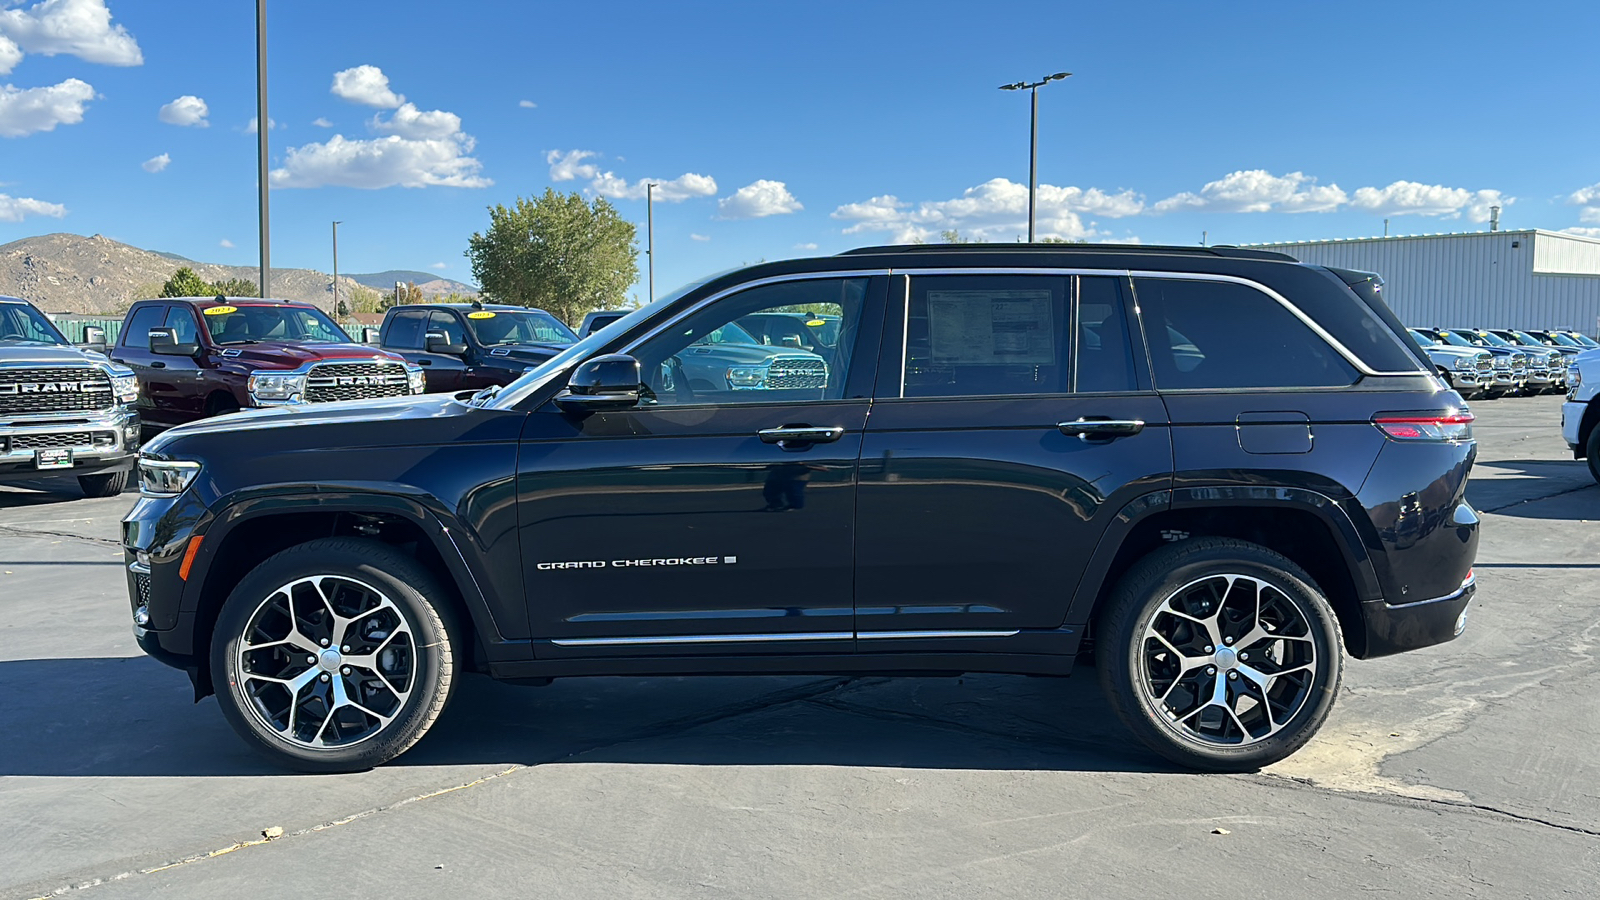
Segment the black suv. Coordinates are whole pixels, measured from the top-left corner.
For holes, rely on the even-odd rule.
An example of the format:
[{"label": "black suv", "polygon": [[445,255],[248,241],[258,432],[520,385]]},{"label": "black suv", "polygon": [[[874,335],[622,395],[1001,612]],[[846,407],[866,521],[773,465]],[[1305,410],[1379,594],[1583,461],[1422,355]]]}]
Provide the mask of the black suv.
[{"label": "black suv", "polygon": [[[1346,655],[1367,659],[1452,640],[1466,624],[1479,520],[1462,495],[1476,451],[1466,404],[1441,382],[1363,274],[1310,266],[1279,254],[1230,248],[988,245],[883,248],[754,266],[686,288],[581,341],[503,389],[257,412],[180,427],[157,438],[141,454],[142,500],[124,523],[131,610],[142,648],[189,674],[247,741],[291,768],[337,772],[384,763],[414,744],[434,722],[463,671],[529,684],[578,675],[993,672],[1064,676],[1087,653],[1122,720],[1155,750],[1188,766],[1236,772],[1278,761],[1308,741],[1330,712]],[[707,385],[679,376],[706,336],[755,313],[799,311],[840,319],[837,341],[816,346],[823,377],[744,387],[748,372]]]}]

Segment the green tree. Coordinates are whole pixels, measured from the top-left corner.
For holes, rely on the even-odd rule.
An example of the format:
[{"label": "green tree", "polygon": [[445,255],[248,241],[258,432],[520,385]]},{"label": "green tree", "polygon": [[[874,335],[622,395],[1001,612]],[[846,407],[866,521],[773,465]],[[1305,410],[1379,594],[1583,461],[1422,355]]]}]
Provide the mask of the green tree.
[{"label": "green tree", "polygon": [[638,279],[636,230],[604,197],[587,202],[577,193],[563,194],[547,188],[543,195],[531,201],[520,196],[511,208],[501,205],[490,207],[491,224],[485,232],[472,234],[466,253],[476,280],[490,301],[544,308],[571,325],[588,310],[616,308],[624,304],[626,289]]},{"label": "green tree", "polygon": [[188,267],[180,267],[167,281],[161,288],[160,296],[164,298],[175,297],[188,297],[207,296],[212,294],[212,285],[199,277]]},{"label": "green tree", "polygon": [[392,306],[427,302],[427,298],[414,282],[402,283],[397,283],[396,291],[388,292],[382,295],[382,311]]},{"label": "green tree", "polygon": [[236,278],[213,283],[211,293],[234,297],[260,297],[259,287],[255,282],[248,279]]},{"label": "green tree", "polygon": [[348,310],[353,313],[377,313],[385,311],[384,296],[374,289],[359,285],[343,286],[341,304],[348,303]]},{"label": "green tree", "polygon": [[941,241],[948,244],[986,243],[982,238],[969,238],[960,234],[959,230],[955,229],[950,229],[941,232]]}]

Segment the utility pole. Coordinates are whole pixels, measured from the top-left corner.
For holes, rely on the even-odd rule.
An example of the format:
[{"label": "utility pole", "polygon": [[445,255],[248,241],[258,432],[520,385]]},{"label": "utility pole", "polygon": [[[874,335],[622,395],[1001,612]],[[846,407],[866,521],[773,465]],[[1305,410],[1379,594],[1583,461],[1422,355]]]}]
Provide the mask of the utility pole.
[{"label": "utility pole", "polygon": [[333,315],[339,315],[338,273],[337,252],[337,229],[341,221],[332,221],[333,281]]},{"label": "utility pole", "polygon": [[1028,243],[1034,243],[1036,236],[1037,151],[1037,132],[1038,112],[1037,89],[1053,81],[1064,79],[1071,76],[1071,72],[1063,72],[1050,75],[1037,82],[1021,82],[1000,86],[1001,90],[1013,90],[1028,89],[1031,93],[1030,144],[1029,208],[1028,217]]},{"label": "utility pole", "polygon": [[257,119],[259,214],[260,280],[261,297],[270,297],[270,237],[269,214],[268,159],[268,136],[269,126],[267,94],[267,58],[265,0],[256,0],[257,99],[258,113]]},{"label": "utility pole", "polygon": [[653,280],[654,259],[653,252],[653,190],[657,185],[653,183],[647,183],[647,255],[648,277],[648,301],[652,303],[654,299]]}]

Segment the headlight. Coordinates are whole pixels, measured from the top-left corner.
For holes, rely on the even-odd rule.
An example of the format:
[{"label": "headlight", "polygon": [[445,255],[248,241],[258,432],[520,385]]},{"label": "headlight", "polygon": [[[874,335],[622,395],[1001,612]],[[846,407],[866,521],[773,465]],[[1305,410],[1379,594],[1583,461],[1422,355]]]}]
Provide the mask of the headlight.
[{"label": "headlight", "polygon": [[1495,369],[1510,369],[1510,362],[1508,357],[1496,356],[1493,361],[1493,365]]},{"label": "headlight", "polygon": [[410,394],[415,395],[425,393],[426,389],[426,380],[425,373],[420,367],[414,370],[408,370],[408,388]]},{"label": "headlight", "polygon": [[112,385],[118,401],[122,403],[132,403],[138,400],[138,383],[136,375],[119,376],[121,375],[112,376]]},{"label": "headlight", "polygon": [[248,381],[248,389],[253,398],[260,400],[276,401],[291,400],[304,392],[306,379],[306,375],[269,374],[252,374]]},{"label": "headlight", "polygon": [[194,480],[201,468],[201,464],[197,462],[181,461],[164,461],[142,458],[138,462],[141,495],[158,497],[171,497],[182,493]]},{"label": "headlight", "polygon": [[1455,360],[1454,367],[1457,370],[1467,370],[1475,368],[1475,361],[1470,358],[1464,357],[1459,357]]},{"label": "headlight", "polygon": [[765,385],[768,369],[763,366],[742,366],[730,368],[727,373],[727,379],[731,388],[740,389],[759,388]]},{"label": "headlight", "polygon": [[1574,391],[1581,386],[1582,382],[1581,372],[1577,365],[1568,366],[1567,373],[1567,380],[1570,389]]}]

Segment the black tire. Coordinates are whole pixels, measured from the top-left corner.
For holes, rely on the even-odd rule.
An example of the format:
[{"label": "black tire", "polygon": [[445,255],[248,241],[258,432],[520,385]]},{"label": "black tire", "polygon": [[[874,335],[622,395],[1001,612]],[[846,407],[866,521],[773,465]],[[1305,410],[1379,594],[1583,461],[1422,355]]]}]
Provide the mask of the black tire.
[{"label": "black tire", "polygon": [[1600,426],[1596,426],[1591,429],[1585,443],[1586,460],[1591,475],[1596,482],[1600,482]]},{"label": "black tire", "polygon": [[226,394],[216,394],[207,402],[207,416],[211,417],[239,412],[241,407],[233,396]]},{"label": "black tire", "polygon": [[[366,770],[395,758],[419,741],[442,712],[458,674],[460,656],[453,648],[463,633],[455,623],[445,593],[428,570],[393,547],[374,540],[340,537],[319,539],[284,550],[260,564],[239,582],[221,609],[212,640],[211,665],[218,702],[230,726],[253,747],[286,768],[315,774]],[[329,615],[319,626],[315,594],[307,594],[301,578],[328,576],[314,591],[333,590],[333,604],[354,602],[365,590],[390,602],[349,616],[350,623],[362,622],[354,642],[367,644],[368,657],[359,657],[346,645],[355,674],[337,659],[324,669],[325,654],[339,650],[311,633],[331,634],[334,616],[328,603],[321,608]],[[301,688],[274,687],[254,668],[280,664],[273,651],[245,647],[247,634],[271,642],[270,628],[288,623],[280,612],[288,588],[296,592],[289,605],[307,648],[285,652],[278,675],[312,679]],[[392,641],[397,657],[408,658],[405,696],[380,678],[378,667],[362,669],[356,659],[381,659],[390,643],[378,644],[379,637],[399,638],[400,628],[388,614],[391,607],[405,625],[407,641]],[[339,678],[339,689],[376,707],[385,701],[387,721],[356,706],[340,717],[332,679]],[[383,722],[364,737],[357,726],[347,739],[344,724],[360,718]],[[323,718],[312,736],[295,740],[298,716],[310,716],[304,724],[316,724],[319,709]],[[325,741],[331,724],[336,746],[311,746]],[[287,717],[284,729],[268,723],[276,715]],[[240,650],[252,653],[248,672]],[[308,653],[318,645],[328,648],[313,658]]]},{"label": "black tire", "polygon": [[[1185,767],[1218,772],[1250,772],[1291,755],[1313,737],[1332,709],[1342,670],[1342,636],[1335,614],[1310,576],[1286,557],[1259,545],[1228,538],[1198,538],[1159,548],[1136,563],[1120,581],[1098,621],[1097,666],[1103,691],[1122,722],[1152,750]],[[1194,647],[1197,655],[1167,653],[1157,638],[1146,638],[1146,629],[1168,621],[1184,625],[1172,609],[1208,595],[1213,585],[1227,585],[1214,614],[1226,639],[1241,641],[1228,648],[1217,644],[1218,658],[1231,651],[1225,661],[1186,667],[1177,660],[1199,658],[1209,647]],[[1257,591],[1257,622],[1281,621],[1273,635],[1247,642],[1227,631],[1243,627],[1220,619],[1239,611],[1251,588]],[[1194,700],[1220,684],[1232,697],[1226,700],[1234,726],[1221,722],[1222,735],[1210,736],[1198,732],[1207,726],[1207,710],[1224,708],[1208,702],[1171,708],[1170,698]],[[1281,727],[1257,695],[1274,695],[1279,702],[1292,693]],[[1268,603],[1281,612],[1297,612],[1302,621],[1294,624],[1291,616],[1268,620],[1261,609]],[[1284,669],[1261,687],[1252,677],[1271,667]],[[1270,658],[1275,652],[1288,661],[1301,663],[1308,678]],[[1250,578],[1237,595],[1226,575]],[[1206,633],[1191,628],[1191,641],[1206,643]],[[1155,695],[1163,677],[1169,684],[1164,697]],[[1229,728],[1240,733],[1238,742],[1224,739]],[[1296,655],[1309,649],[1315,653],[1310,663]],[[1248,719],[1260,728],[1258,737],[1245,727]],[[1159,678],[1155,670],[1165,666],[1168,672]],[[1249,665],[1239,662],[1259,653]]]},{"label": "black tire", "polygon": [[79,476],[77,480],[85,496],[89,498],[107,498],[119,496],[126,489],[130,472],[127,470],[94,475]]}]

